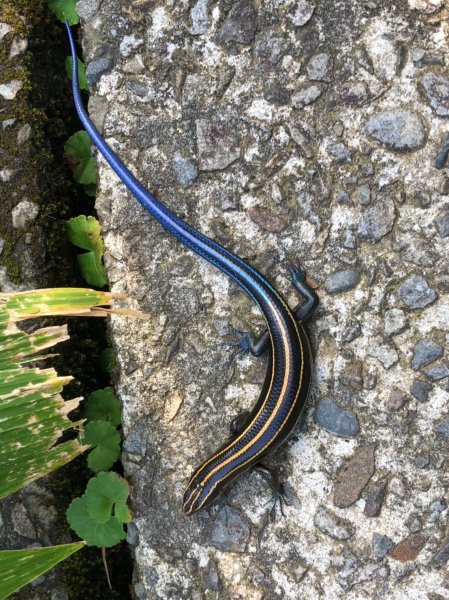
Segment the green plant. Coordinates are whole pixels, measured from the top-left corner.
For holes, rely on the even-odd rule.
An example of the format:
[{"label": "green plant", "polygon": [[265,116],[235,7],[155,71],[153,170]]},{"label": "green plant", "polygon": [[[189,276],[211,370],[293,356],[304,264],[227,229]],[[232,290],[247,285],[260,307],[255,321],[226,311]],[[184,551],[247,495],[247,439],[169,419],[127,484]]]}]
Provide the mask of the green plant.
[{"label": "green plant", "polygon": [[108,283],[105,269],[102,261],[103,253],[103,242],[101,236],[100,225],[96,218],[89,216],[81,215],[71,219],[66,222],[66,229],[69,242],[89,252],[83,253],[78,255],[78,260],[83,276],[87,283],[100,287],[104,286]]},{"label": "green plant", "polygon": [[[108,292],[74,288],[55,288],[41,290],[0,294],[0,424],[0,498],[4,498],[28,484],[65,464],[90,447],[76,439],[57,443],[64,432],[77,429],[83,421],[71,422],[67,415],[78,406],[80,399],[64,401],[61,395],[62,388],[72,377],[59,377],[53,368],[28,367],[27,363],[48,358],[41,352],[68,338],[66,325],[41,328],[29,333],[18,328],[17,323],[32,318],[54,316],[105,316],[115,296]],[[0,551],[0,599],[5,598],[83,546],[83,542],[68,545],[16,551]]]},{"label": "green plant", "polygon": [[79,183],[83,185],[85,190],[88,195],[94,196],[96,192],[96,183],[97,179],[96,170],[96,164],[92,154],[92,144],[89,136],[86,131],[82,130],[70,136],[64,146],[64,152],[73,174],[74,179]]},{"label": "green plant", "polygon": [[68,21],[70,25],[78,24],[80,19],[75,7],[78,0],[48,0],[48,6],[51,11],[56,15],[59,20],[63,22]]},{"label": "green plant", "polygon": [[[80,89],[88,92],[89,88],[85,73],[85,66],[83,62],[77,57],[78,73],[78,84]],[[70,80],[72,80],[72,72],[73,60],[71,56],[68,56],[65,61],[65,66],[67,74]]]}]

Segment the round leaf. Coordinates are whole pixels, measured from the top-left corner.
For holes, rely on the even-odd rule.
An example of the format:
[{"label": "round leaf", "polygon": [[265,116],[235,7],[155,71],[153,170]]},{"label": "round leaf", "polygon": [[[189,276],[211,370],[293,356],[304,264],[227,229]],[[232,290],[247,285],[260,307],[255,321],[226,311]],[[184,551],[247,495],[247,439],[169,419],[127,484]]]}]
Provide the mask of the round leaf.
[{"label": "round leaf", "polygon": [[81,184],[92,184],[96,183],[96,165],[91,152],[91,141],[87,132],[83,130],[77,132],[68,139],[64,147],[64,151],[76,181]]},{"label": "round leaf", "polygon": [[96,447],[88,454],[88,466],[95,472],[106,470],[110,468],[118,458],[120,453],[120,434],[111,423],[104,421],[93,421],[86,425],[82,439],[82,443],[94,446]]},{"label": "round leaf", "polygon": [[107,421],[116,427],[120,424],[121,420],[120,407],[119,401],[111,387],[107,387],[99,390],[97,390],[87,397],[85,416],[90,421],[96,421],[100,420]]},{"label": "round leaf", "polygon": [[127,483],[115,473],[111,472],[107,473],[103,472],[90,480],[87,486],[85,495],[89,514],[96,521],[102,523],[107,522],[112,515],[120,521],[125,522],[129,522],[131,517],[126,505],[129,493],[129,488]]},{"label": "round leaf", "polygon": [[73,500],[67,511],[67,519],[72,529],[76,532],[78,536],[85,540],[88,545],[102,547],[110,547],[115,545],[125,538],[126,534],[122,525],[115,516],[111,516],[106,522],[100,523],[92,518],[88,513],[86,496]]}]

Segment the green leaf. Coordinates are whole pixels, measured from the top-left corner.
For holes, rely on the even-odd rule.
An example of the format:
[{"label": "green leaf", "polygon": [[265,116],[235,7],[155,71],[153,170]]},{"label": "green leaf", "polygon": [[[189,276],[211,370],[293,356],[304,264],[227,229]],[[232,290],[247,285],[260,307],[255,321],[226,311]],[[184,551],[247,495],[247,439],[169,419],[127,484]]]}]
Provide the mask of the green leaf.
[{"label": "green leaf", "polygon": [[90,183],[92,184],[87,184],[83,186],[85,192],[87,196],[91,197],[95,197],[97,193],[97,187],[96,183]]},{"label": "green leaf", "polygon": [[102,261],[103,249],[103,242],[101,237],[100,226],[99,222],[94,217],[90,216],[81,215],[66,222],[66,229],[69,240],[75,245],[90,252],[78,255],[78,260],[83,276],[87,283],[101,287],[107,284],[107,275]]},{"label": "green leaf", "polygon": [[107,387],[99,390],[97,390],[88,396],[86,403],[85,417],[90,421],[96,421],[100,420],[110,422],[115,427],[119,425],[121,421],[120,405],[119,401],[111,387]]},{"label": "green leaf", "polygon": [[129,493],[129,487],[126,481],[113,472],[102,472],[88,482],[85,495],[89,516],[96,521],[100,523],[105,523],[114,515],[120,522],[128,522],[132,519],[126,504]]},{"label": "green leaf", "polygon": [[116,361],[115,354],[113,348],[105,348],[100,354],[99,359],[99,363],[101,367],[105,372],[110,373],[114,371],[116,365]]},{"label": "green leaf", "polygon": [[104,421],[94,421],[87,424],[84,431],[84,434],[81,439],[83,444],[91,445],[96,447],[88,454],[88,467],[95,472],[109,469],[119,457],[120,453],[120,434],[111,423]]},{"label": "green leaf", "polygon": [[80,0],[48,0],[48,6],[51,11],[57,16],[59,20],[63,22],[68,21],[70,25],[74,25],[78,24],[80,19],[75,7],[76,3]]},{"label": "green leaf", "polygon": [[[77,57],[78,75],[78,85],[80,90],[89,91],[89,88],[85,73],[85,66],[83,62]],[[70,80],[72,80],[72,72],[73,60],[71,56],[67,56],[65,63],[65,66],[67,74]]]},{"label": "green leaf", "polygon": [[77,132],[68,139],[64,147],[64,151],[76,181],[81,184],[92,184],[96,183],[96,165],[91,153],[91,141],[87,132],[83,130]]},{"label": "green leaf", "polygon": [[93,285],[99,287],[104,287],[108,282],[107,275],[104,266],[101,261],[101,259],[95,252],[89,252],[78,255],[77,259],[84,279],[89,285]]},{"label": "green leaf", "polygon": [[10,595],[29,583],[84,546],[84,542],[76,542],[78,543],[22,550],[9,550],[0,552],[0,600],[6,599]]},{"label": "green leaf", "polygon": [[110,547],[115,545],[125,538],[126,534],[121,523],[115,516],[111,516],[105,523],[100,523],[92,518],[88,513],[86,494],[80,498],[73,500],[66,513],[68,521],[71,527],[88,545],[102,547]]}]

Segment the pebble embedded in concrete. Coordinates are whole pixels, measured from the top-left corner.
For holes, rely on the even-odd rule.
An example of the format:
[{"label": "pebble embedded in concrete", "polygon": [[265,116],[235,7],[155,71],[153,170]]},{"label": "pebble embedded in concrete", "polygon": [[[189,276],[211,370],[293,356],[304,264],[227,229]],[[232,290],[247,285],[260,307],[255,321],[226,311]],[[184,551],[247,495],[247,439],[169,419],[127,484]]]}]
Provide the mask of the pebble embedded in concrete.
[{"label": "pebble embedded in concrete", "polygon": [[359,432],[359,424],[356,415],[350,411],[343,409],[331,400],[323,399],[318,404],[315,411],[315,421],[329,433],[338,436],[349,438],[356,436]]},{"label": "pebble embedded in concrete", "polygon": [[424,144],[426,136],[426,131],[421,120],[416,113],[403,109],[396,109],[379,113],[371,117],[367,123],[365,129],[368,136],[392,150],[399,152],[408,152],[418,149]]},{"label": "pebble embedded in concrete", "polygon": [[411,275],[401,285],[398,290],[398,295],[407,307],[413,310],[423,309],[434,302],[437,298],[437,294],[428,284],[427,280],[423,277],[419,275]]},{"label": "pebble embedded in concrete", "polygon": [[420,340],[413,350],[413,355],[411,363],[412,369],[416,371],[434,362],[443,356],[444,348],[430,339],[426,339],[424,340]]}]

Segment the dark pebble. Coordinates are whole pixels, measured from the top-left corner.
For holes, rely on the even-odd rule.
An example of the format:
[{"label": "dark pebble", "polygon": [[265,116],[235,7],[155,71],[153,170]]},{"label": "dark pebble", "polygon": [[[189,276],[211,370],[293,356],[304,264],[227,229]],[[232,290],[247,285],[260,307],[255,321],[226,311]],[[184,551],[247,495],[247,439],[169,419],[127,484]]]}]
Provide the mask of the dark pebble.
[{"label": "dark pebble", "polygon": [[385,499],[388,485],[388,481],[384,480],[370,485],[367,490],[367,493],[364,510],[364,515],[370,518],[377,517],[380,515],[383,503]]},{"label": "dark pebble", "polygon": [[442,421],[436,426],[435,430],[447,438],[449,438],[449,418]]},{"label": "dark pebble", "polygon": [[350,411],[344,410],[331,400],[323,399],[318,404],[315,411],[315,419],[318,425],[319,425],[328,432],[334,435],[347,438],[354,437],[359,433],[359,425],[356,415]]},{"label": "dark pebble", "polygon": [[212,526],[210,544],[214,547],[224,551],[244,553],[246,549],[250,534],[250,528],[237,511],[225,506],[218,513]]},{"label": "dark pebble", "polygon": [[344,369],[339,378],[340,382],[347,387],[354,391],[362,391],[364,382],[363,371],[363,361],[357,360]]},{"label": "dark pebble", "polygon": [[221,588],[221,584],[219,576],[216,562],[212,560],[209,560],[205,571],[203,575],[203,585],[205,589],[210,589],[218,592]]},{"label": "dark pebble", "polygon": [[100,78],[103,74],[109,71],[112,66],[112,57],[102,57],[98,59],[91,62],[87,65],[85,74],[88,82],[91,85],[95,84]]},{"label": "dark pebble", "polygon": [[425,374],[431,381],[436,382],[449,377],[449,368],[446,364],[442,364],[429,369],[424,371]]},{"label": "dark pebble", "polygon": [[448,562],[449,558],[449,538],[444,544],[438,551],[433,560],[434,567],[441,568]]},{"label": "dark pebble", "polygon": [[422,79],[422,84],[423,86],[432,108],[438,116],[447,117],[449,116],[449,80],[444,77],[435,75],[434,73],[427,73]]},{"label": "dark pebble", "polygon": [[386,405],[388,410],[392,411],[401,409],[410,399],[410,396],[402,389],[396,386],[394,386],[391,391]]},{"label": "dark pebble", "polygon": [[444,211],[435,219],[435,224],[440,236],[443,238],[449,237],[449,207],[446,207]]},{"label": "dark pebble", "polygon": [[417,468],[422,469],[426,468],[430,463],[430,458],[426,455],[420,455],[416,457],[414,462],[417,467]]},{"label": "dark pebble", "polygon": [[437,293],[431,288],[429,286],[425,278],[419,275],[412,275],[406,279],[398,289],[398,295],[405,305],[414,310],[423,308],[434,302],[437,297]]},{"label": "dark pebble", "polygon": [[327,148],[327,153],[332,157],[333,157],[338,164],[351,163],[351,151],[347,146],[342,143],[337,143],[332,145]]},{"label": "dark pebble", "polygon": [[257,12],[252,2],[246,0],[242,0],[234,5],[229,12],[226,19],[218,33],[218,38],[222,43],[235,42],[243,44],[249,44],[254,38],[257,25]]},{"label": "dark pebble", "polygon": [[418,115],[408,110],[400,109],[386,111],[373,116],[368,121],[365,128],[367,135],[389,148],[398,152],[408,152],[419,148],[425,143],[426,133],[424,127]]},{"label": "dark pebble", "polygon": [[331,57],[324,53],[320,53],[322,54],[315,55],[309,62],[306,68],[309,79],[318,81],[331,82],[332,61]]},{"label": "dark pebble", "polygon": [[356,188],[355,193],[355,198],[358,203],[365,206],[369,204],[371,200],[371,193],[369,185],[365,184],[360,186]]},{"label": "dark pebble", "polygon": [[289,50],[289,42],[272,31],[265,31],[260,36],[255,46],[255,55],[259,63],[259,68],[265,69],[269,69],[275,66],[280,60]]},{"label": "dark pebble", "polygon": [[394,542],[388,536],[379,534],[375,532],[372,537],[372,541],[373,551],[374,556],[378,558],[383,558],[394,546]]},{"label": "dark pebble", "polygon": [[328,276],[325,281],[324,285],[327,292],[331,294],[341,293],[352,289],[356,287],[359,281],[359,274],[354,270],[343,270],[334,273]]},{"label": "dark pebble", "polygon": [[336,481],[334,489],[333,504],[339,508],[347,508],[355,503],[360,497],[362,492],[375,472],[375,445],[365,447],[358,447],[352,456],[337,473]]},{"label": "dark pebble", "polygon": [[419,533],[409,535],[405,540],[404,540],[398,544],[392,549],[388,553],[390,557],[398,561],[405,562],[415,560],[421,551],[426,541],[423,535]]},{"label": "dark pebble", "polygon": [[441,358],[444,352],[443,348],[432,340],[426,339],[418,342],[414,349],[413,355],[411,363],[412,369],[416,371]]},{"label": "dark pebble", "polygon": [[343,334],[342,341],[347,343],[351,342],[356,339],[361,335],[361,327],[359,323],[358,322],[353,324],[352,324],[347,328]]},{"label": "dark pebble", "polygon": [[419,402],[424,403],[428,401],[430,392],[432,389],[432,385],[424,381],[417,379],[415,379],[410,389],[410,392]]}]

